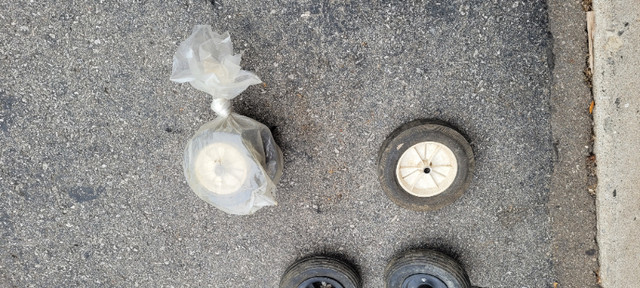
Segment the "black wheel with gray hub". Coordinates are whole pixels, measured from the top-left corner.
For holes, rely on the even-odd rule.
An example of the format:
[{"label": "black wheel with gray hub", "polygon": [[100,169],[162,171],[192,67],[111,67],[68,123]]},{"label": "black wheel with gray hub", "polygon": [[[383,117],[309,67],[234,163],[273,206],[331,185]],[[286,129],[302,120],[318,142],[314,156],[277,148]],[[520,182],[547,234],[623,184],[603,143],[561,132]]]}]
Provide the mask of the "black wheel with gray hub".
[{"label": "black wheel with gray hub", "polygon": [[407,253],[397,258],[390,262],[385,271],[385,287],[390,288],[470,288],[471,286],[467,275],[463,268],[454,260],[448,256],[442,253],[430,250],[420,250]]},{"label": "black wheel with gray hub", "polygon": [[406,124],[396,130],[386,139],[381,148],[378,157],[378,177],[385,194],[398,205],[405,208],[418,211],[436,210],[452,203],[463,195],[469,186],[472,179],[475,162],[472,148],[464,137],[454,129],[443,123],[428,121],[418,120]]},{"label": "black wheel with gray hub", "polygon": [[282,288],[360,288],[361,286],[359,277],[355,270],[347,264],[337,259],[324,256],[312,256],[297,261],[288,268],[281,280],[279,287]]}]

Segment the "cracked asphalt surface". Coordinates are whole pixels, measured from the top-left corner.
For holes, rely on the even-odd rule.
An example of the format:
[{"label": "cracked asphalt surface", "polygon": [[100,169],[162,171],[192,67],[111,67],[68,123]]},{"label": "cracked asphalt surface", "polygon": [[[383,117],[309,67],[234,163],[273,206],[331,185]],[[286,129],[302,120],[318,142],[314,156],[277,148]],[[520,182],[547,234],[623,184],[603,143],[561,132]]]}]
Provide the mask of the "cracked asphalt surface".
[{"label": "cracked asphalt surface", "polygon": [[[396,253],[414,247],[432,247],[453,256],[465,267],[474,285],[485,287],[553,287],[556,276],[551,257],[553,251],[548,202],[555,155],[552,143],[550,93],[553,59],[546,4],[542,1],[413,1],[364,4],[356,1],[125,1],[19,2],[2,0],[0,8],[0,102],[0,286],[17,287],[126,286],[159,287],[276,287],[285,268],[299,257],[313,253],[336,253],[357,265],[366,287],[381,287],[384,267]],[[169,82],[173,53],[195,24],[211,24],[216,31],[230,31],[236,52],[243,52],[243,68],[256,73],[265,84],[252,86],[233,102],[235,111],[269,125],[285,156],[284,175],[276,193],[279,204],[245,217],[226,215],[198,199],[185,184],[181,163],[185,143],[200,126],[215,117],[208,96],[188,86]],[[423,213],[402,210],[385,197],[377,181],[375,158],[385,137],[404,122],[430,117],[452,123],[469,138],[476,156],[476,171],[470,190],[453,204],[435,212]]]}]

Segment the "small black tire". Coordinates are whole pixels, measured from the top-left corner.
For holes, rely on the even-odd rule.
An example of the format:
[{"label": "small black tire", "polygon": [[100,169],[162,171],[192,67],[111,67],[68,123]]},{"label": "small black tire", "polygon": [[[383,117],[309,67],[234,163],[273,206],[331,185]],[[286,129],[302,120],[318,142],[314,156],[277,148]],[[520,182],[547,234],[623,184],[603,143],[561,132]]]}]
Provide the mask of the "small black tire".
[{"label": "small black tire", "polygon": [[323,256],[312,256],[298,260],[288,268],[281,279],[279,286],[280,288],[321,287],[321,286],[308,285],[302,286],[306,283],[309,284],[326,278],[330,282],[334,281],[339,285],[331,285],[343,288],[361,288],[361,282],[357,272],[351,266],[340,260],[331,257]]},{"label": "small black tire", "polygon": [[392,260],[386,267],[384,278],[386,288],[414,287],[424,287],[419,285],[407,285],[410,279],[417,276],[423,279],[428,278],[434,279],[436,283],[426,287],[467,288],[471,287],[470,281],[465,271],[460,264],[450,257],[442,253],[431,250],[419,250],[406,253]]},{"label": "small black tire", "polygon": [[[417,211],[429,211],[439,209],[454,202],[463,195],[472,181],[475,164],[473,150],[463,135],[445,123],[432,120],[416,120],[403,125],[389,135],[380,148],[377,161],[377,172],[379,181],[384,192],[393,202],[404,208]],[[428,142],[435,142],[450,149],[456,159],[457,167],[455,176],[446,189],[434,196],[422,197],[410,194],[399,182],[396,170],[401,157],[407,150],[415,145]]]}]

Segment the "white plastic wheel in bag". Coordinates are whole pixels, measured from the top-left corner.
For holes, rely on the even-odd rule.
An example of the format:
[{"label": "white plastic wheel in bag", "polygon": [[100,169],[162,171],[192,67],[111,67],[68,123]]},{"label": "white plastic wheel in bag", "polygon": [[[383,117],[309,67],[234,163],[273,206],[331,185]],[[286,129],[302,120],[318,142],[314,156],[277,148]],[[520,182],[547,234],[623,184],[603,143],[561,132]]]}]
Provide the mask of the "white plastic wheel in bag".
[{"label": "white plastic wheel in bag", "polygon": [[254,74],[240,69],[240,55],[234,55],[229,33],[220,35],[212,31],[210,26],[200,25],[195,27],[192,35],[180,45],[175,55],[171,80],[178,82],[189,82],[192,86],[213,96],[212,108],[219,117],[203,125],[189,141],[184,154],[184,174],[191,189],[202,199],[223,211],[232,214],[244,215],[253,213],[262,207],[276,204],[274,192],[282,174],[282,153],[275,142],[269,129],[264,125],[252,119],[231,112],[229,100],[235,97],[251,85],[261,83],[260,79]]}]

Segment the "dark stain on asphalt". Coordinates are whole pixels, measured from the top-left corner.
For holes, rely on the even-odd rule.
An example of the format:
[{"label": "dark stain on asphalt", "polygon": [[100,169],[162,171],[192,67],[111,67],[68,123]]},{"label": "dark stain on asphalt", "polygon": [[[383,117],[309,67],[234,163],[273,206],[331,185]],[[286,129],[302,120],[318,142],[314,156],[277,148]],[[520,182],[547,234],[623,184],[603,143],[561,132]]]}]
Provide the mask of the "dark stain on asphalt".
[{"label": "dark stain on asphalt", "polygon": [[497,216],[500,222],[504,227],[509,229],[514,227],[525,219],[530,212],[529,209],[522,207],[517,207],[509,206],[509,207],[499,212]]},{"label": "dark stain on asphalt", "polygon": [[89,201],[94,200],[98,198],[100,194],[104,193],[105,189],[104,187],[100,186],[96,188],[91,187],[87,186],[80,186],[78,187],[74,187],[69,190],[68,195],[76,201],[80,203]]},{"label": "dark stain on asphalt", "polygon": [[183,132],[183,130],[178,128],[166,127],[164,130],[165,132],[173,134],[179,134]]}]

